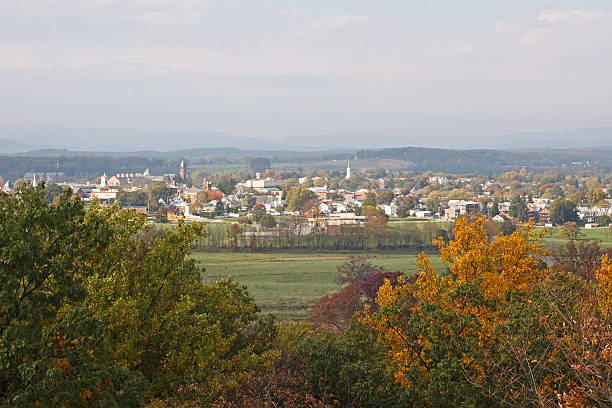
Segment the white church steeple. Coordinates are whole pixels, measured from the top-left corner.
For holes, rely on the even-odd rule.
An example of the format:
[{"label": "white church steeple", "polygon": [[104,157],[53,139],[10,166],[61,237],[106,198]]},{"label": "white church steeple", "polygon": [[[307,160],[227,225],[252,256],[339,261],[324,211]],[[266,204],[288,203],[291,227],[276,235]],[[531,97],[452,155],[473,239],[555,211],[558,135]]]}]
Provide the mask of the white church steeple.
[{"label": "white church steeple", "polygon": [[347,161],[347,167],[345,179],[347,179],[347,180],[351,178],[351,174],[350,163],[351,162]]}]

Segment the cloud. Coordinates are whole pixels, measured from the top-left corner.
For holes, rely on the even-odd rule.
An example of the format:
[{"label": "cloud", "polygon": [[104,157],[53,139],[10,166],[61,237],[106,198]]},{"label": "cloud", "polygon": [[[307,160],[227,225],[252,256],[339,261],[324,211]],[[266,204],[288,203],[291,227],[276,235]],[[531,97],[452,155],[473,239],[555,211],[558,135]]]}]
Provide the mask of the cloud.
[{"label": "cloud", "polygon": [[342,15],[332,15],[324,16],[320,18],[313,19],[310,23],[311,26],[317,28],[328,28],[330,29],[341,28],[350,24],[367,20],[369,17],[362,15],[355,15],[346,14]]},{"label": "cloud", "polygon": [[537,46],[541,45],[550,40],[554,37],[554,33],[551,29],[539,27],[537,28],[532,28],[525,30],[519,40],[522,44],[532,46]]},{"label": "cloud", "polygon": [[610,18],[612,18],[612,11],[595,10],[589,11],[581,10],[577,9],[573,10],[566,10],[551,9],[547,10],[542,10],[538,17],[538,21],[548,23],[589,23],[599,21]]}]

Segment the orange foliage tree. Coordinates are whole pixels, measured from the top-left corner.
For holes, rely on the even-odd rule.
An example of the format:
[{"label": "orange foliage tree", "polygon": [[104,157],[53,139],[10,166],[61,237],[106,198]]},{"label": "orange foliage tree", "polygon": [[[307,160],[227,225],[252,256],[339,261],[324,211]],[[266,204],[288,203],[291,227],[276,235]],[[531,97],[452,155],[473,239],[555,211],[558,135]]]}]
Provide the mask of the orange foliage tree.
[{"label": "orange foliage tree", "polygon": [[509,235],[500,234],[490,241],[481,217],[459,218],[454,229],[454,239],[448,242],[440,238],[434,241],[440,249],[442,261],[448,263],[448,273],[443,276],[437,274],[430,259],[424,254],[417,256],[418,278],[413,285],[400,278],[400,284],[395,286],[387,281],[379,290],[376,300],[379,310],[376,314],[366,308],[361,319],[379,334],[379,340],[387,346],[390,355],[396,364],[396,381],[415,390],[415,400],[422,399],[424,405],[454,403],[458,396],[469,392],[469,386],[458,384],[450,388],[446,382],[452,378],[463,377],[466,371],[485,374],[479,363],[480,354],[473,352],[497,343],[496,330],[504,321],[498,310],[507,299],[510,292],[527,292],[546,272],[541,259],[548,254],[540,242],[542,233],[535,232],[528,223]]}]

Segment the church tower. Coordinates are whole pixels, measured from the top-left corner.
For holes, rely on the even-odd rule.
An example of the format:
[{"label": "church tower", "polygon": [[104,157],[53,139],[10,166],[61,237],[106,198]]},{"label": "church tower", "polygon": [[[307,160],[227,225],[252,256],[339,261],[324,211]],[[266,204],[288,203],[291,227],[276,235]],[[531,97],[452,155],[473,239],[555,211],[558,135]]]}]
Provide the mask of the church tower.
[{"label": "church tower", "polygon": [[180,165],[179,176],[180,180],[185,181],[187,176],[184,160],[182,160]]},{"label": "church tower", "polygon": [[347,180],[351,178],[351,175],[350,162],[347,161],[347,167],[345,179],[347,179]]}]

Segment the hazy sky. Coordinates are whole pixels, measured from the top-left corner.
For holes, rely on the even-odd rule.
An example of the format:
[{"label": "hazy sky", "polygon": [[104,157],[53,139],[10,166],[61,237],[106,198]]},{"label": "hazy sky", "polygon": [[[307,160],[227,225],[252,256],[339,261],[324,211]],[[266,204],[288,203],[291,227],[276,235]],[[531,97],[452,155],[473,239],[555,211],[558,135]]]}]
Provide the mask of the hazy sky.
[{"label": "hazy sky", "polygon": [[491,146],[500,135],[518,132],[555,131],[612,125],[612,1],[485,0],[344,0],[271,1],[267,0],[0,0],[0,126],[64,126],[168,130],[207,129],[239,136],[329,144],[398,145],[479,144]]}]

